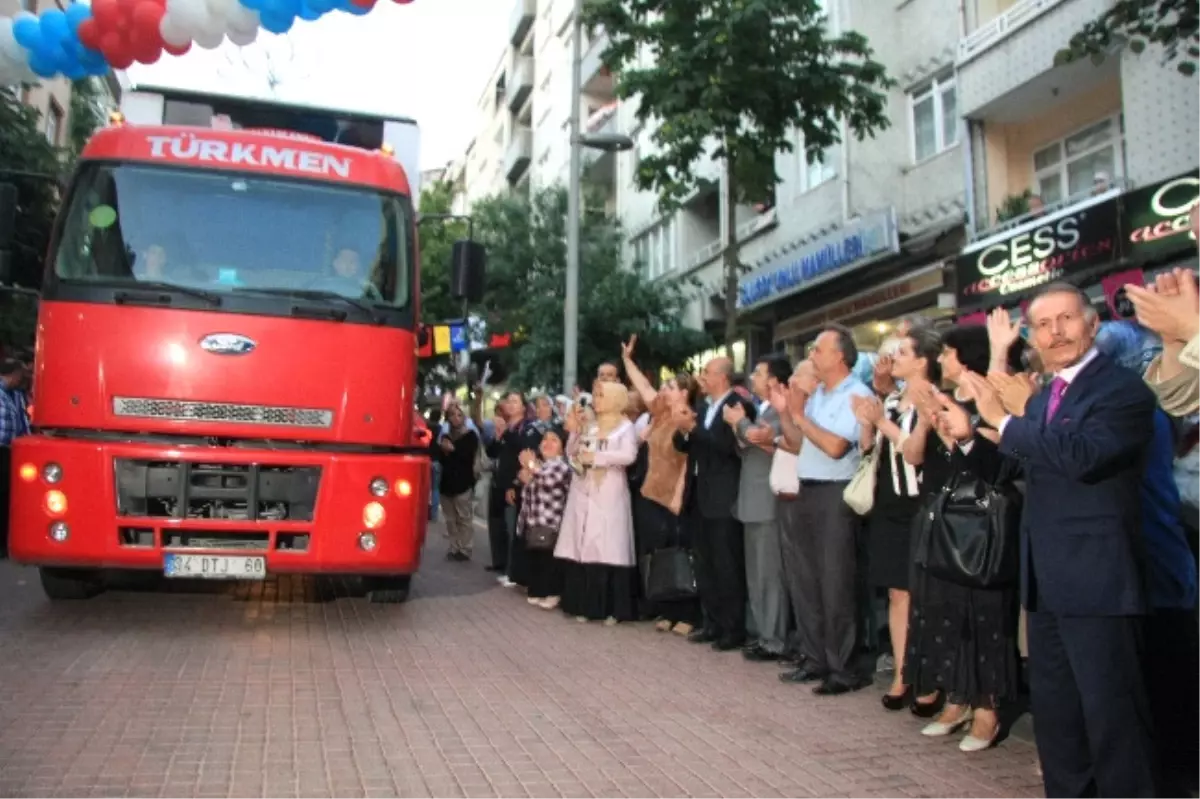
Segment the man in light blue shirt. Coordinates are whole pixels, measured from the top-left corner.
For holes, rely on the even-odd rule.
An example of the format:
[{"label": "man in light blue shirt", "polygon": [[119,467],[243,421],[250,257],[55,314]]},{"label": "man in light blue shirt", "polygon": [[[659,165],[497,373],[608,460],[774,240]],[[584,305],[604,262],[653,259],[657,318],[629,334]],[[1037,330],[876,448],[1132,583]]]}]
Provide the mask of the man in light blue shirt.
[{"label": "man in light blue shirt", "polygon": [[854,671],[853,660],[856,642],[857,515],[844,503],[843,493],[861,461],[859,445],[861,430],[850,403],[853,396],[871,397],[873,391],[851,373],[859,354],[849,330],[836,324],[822,331],[810,356],[813,370],[793,377],[793,390],[805,397],[802,413],[773,397],[787,443],[800,449],[796,467],[802,488],[793,522],[783,537],[783,562],[796,616],[801,662],[797,669],[779,675],[785,683],[819,682],[813,692],[819,695],[837,695],[862,688],[866,682]]}]

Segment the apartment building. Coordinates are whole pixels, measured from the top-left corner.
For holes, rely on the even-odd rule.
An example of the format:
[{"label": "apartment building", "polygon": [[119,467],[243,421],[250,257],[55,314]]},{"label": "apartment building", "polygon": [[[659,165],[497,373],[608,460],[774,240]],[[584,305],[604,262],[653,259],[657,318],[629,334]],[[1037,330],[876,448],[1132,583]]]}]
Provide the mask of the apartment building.
[{"label": "apartment building", "polygon": [[[29,87],[17,89],[23,102],[39,111],[41,128],[52,145],[61,146],[67,143],[70,106],[71,86],[70,82],[64,78],[58,77]],[[22,11],[38,14],[44,10],[57,7],[61,8],[64,4],[55,0],[0,0],[0,17],[11,17]]]},{"label": "apartment building", "polygon": [[[1196,245],[1186,234],[1186,214],[1198,200],[1197,164],[1200,135],[1200,80],[1181,76],[1153,47],[1140,54],[1116,49],[1098,65],[1089,59],[1055,66],[1054,55],[1078,29],[1109,6],[1107,0],[969,0],[965,4],[964,33],[957,52],[959,111],[965,118],[972,229],[956,270],[959,309],[1018,304],[1042,283],[1065,278],[1086,288],[1096,301],[1121,316],[1112,299],[1113,287],[1178,263],[1195,264]],[[1022,207],[1021,197],[1032,198],[1033,208]]]},{"label": "apartment building", "polygon": [[[917,310],[931,316],[948,315],[950,264],[963,243],[966,196],[954,77],[959,28],[950,0],[888,0],[826,0],[825,9],[832,29],[855,29],[869,37],[877,56],[898,84],[888,97],[890,128],[861,143],[843,131],[842,144],[829,149],[818,163],[808,164],[800,137],[793,153],[779,153],[775,166],[781,178],[772,205],[737,208],[741,259],[750,269],[739,283],[739,319],[745,336],[732,345],[739,368],[757,353],[782,349],[797,357],[826,322],[835,320],[851,325],[860,346],[870,350],[888,335],[897,317]],[[619,209],[632,236],[630,254],[654,278],[697,277],[703,288],[688,311],[687,322],[720,333],[724,327],[723,250],[722,170],[719,163],[703,164],[704,185],[677,213],[660,216],[655,198],[631,189],[637,158],[651,146],[647,132],[634,129],[632,108],[621,108],[621,123],[634,130],[635,151],[621,159]]]},{"label": "apartment building", "polygon": [[[505,191],[526,192],[569,180],[569,124],[571,109],[572,0],[515,0],[506,35],[495,67],[477,103],[479,117],[476,134],[466,153],[449,169],[461,184],[460,204],[465,208],[482,197]],[[597,60],[601,47],[586,37],[581,41],[585,70],[590,70],[590,79],[586,80],[578,104],[584,131],[609,132],[616,123],[616,106],[612,79]],[[601,194],[610,212],[616,208],[616,159],[614,154],[584,151],[584,180]]]}]

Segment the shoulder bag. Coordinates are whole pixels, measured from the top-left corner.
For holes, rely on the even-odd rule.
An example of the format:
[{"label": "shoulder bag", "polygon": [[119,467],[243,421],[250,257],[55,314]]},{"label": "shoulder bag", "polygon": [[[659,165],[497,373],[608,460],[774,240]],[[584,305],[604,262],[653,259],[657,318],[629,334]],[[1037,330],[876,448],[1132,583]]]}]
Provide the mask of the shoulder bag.
[{"label": "shoulder bag", "polygon": [[798,456],[776,446],[772,458],[771,468],[769,474],[769,485],[772,491],[777,497],[787,500],[795,499],[799,494],[800,486],[797,468]]},{"label": "shoulder bag", "polygon": [[556,545],[559,531],[551,527],[542,525],[532,525],[525,530],[525,549],[537,551],[553,550]]},{"label": "shoulder bag", "polygon": [[858,515],[866,515],[871,512],[874,502],[879,452],[883,443],[877,438],[876,442],[870,453],[861,458],[854,475],[844,490],[843,497],[846,504]]},{"label": "shoulder bag", "polygon": [[919,544],[915,562],[934,577],[969,588],[988,589],[1012,585],[1019,580],[1019,542],[1022,496],[1011,480],[1005,480],[992,484],[968,472],[958,472],[940,493],[932,496],[917,516]]}]

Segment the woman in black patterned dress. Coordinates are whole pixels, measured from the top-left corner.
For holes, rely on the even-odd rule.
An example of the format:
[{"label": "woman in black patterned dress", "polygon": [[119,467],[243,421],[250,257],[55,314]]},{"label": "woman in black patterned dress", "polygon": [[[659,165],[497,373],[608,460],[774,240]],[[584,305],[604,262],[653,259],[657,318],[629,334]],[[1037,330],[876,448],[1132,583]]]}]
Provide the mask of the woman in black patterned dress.
[{"label": "woman in black patterned dress", "polygon": [[[915,567],[912,579],[908,643],[903,677],[918,696],[939,691],[947,701],[940,715],[921,731],[925,736],[946,736],[968,730],[959,747],[963,752],[976,752],[992,747],[999,733],[998,707],[1016,700],[1019,688],[1018,629],[1018,599],[1016,586],[992,589],[975,589],[948,582]],[[996,432],[983,427],[969,397],[928,394],[918,399],[918,422],[912,436],[923,438],[925,445],[918,461],[922,467],[922,502],[939,493],[957,473],[969,473],[988,482],[997,480],[1005,461],[994,442]],[[989,346],[984,326],[962,326],[946,332],[941,363],[944,379],[955,384],[965,369],[987,373]]]}]

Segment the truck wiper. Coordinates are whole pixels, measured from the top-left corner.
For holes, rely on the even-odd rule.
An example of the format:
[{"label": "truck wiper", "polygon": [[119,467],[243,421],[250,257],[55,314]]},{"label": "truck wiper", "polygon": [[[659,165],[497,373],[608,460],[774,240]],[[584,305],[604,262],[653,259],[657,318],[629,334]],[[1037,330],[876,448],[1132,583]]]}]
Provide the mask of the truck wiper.
[{"label": "truck wiper", "polygon": [[268,288],[252,288],[238,287],[233,290],[240,293],[250,293],[294,297],[313,300],[331,300],[340,302],[362,312],[368,316],[375,322],[382,321],[376,315],[373,307],[365,303],[332,291],[308,289]]},{"label": "truck wiper", "polygon": [[143,294],[138,294],[141,290],[177,292],[203,300],[213,307],[219,307],[222,303],[222,297],[217,293],[163,281],[139,281],[135,284],[127,285],[124,290],[116,293],[114,298],[116,302],[121,303],[138,302],[148,298]]}]

